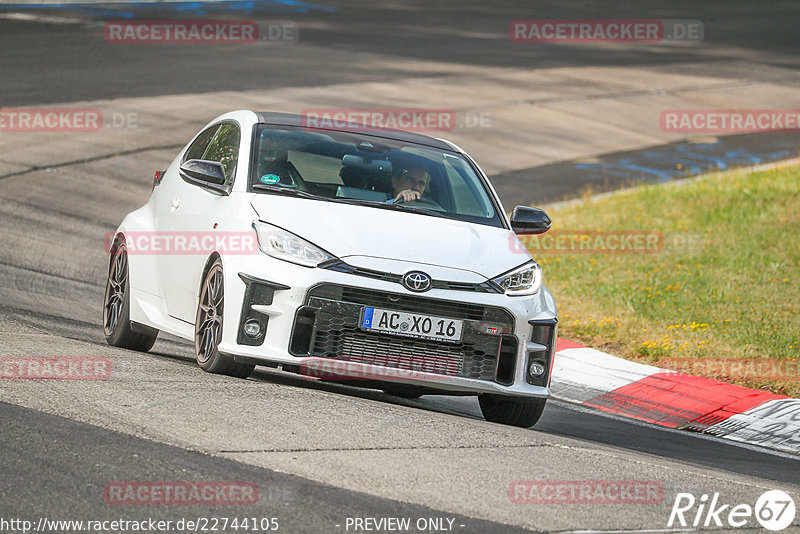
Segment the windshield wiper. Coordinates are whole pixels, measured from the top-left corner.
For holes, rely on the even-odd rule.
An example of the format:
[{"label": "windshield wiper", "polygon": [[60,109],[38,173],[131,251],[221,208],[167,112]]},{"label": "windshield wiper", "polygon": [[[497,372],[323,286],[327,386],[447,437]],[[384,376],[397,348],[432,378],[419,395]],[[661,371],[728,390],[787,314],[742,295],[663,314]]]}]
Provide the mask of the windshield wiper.
[{"label": "windshield wiper", "polygon": [[404,211],[421,214],[445,218],[449,218],[445,214],[437,211],[411,206],[401,203],[394,203],[390,204],[385,202],[381,202],[366,200],[347,199],[350,200],[355,200],[355,204],[362,204],[380,208],[400,211]]},{"label": "windshield wiper", "polygon": [[400,211],[404,211],[437,217],[448,218],[445,214],[435,211],[406,205],[401,203],[391,204],[376,201],[356,199],[344,197],[331,198],[306,192],[293,188],[256,183],[252,185],[252,189],[258,191],[262,191],[289,196],[356,205],[366,205],[379,208]]},{"label": "windshield wiper", "polygon": [[330,200],[327,198],[293,188],[278,186],[257,183],[252,185],[253,190],[270,192],[273,193],[303,198]]}]

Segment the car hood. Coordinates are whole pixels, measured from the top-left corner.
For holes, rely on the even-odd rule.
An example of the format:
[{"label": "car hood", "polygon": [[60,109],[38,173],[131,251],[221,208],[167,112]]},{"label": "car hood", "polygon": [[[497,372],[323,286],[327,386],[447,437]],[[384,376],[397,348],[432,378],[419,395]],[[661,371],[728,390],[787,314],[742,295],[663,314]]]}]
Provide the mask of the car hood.
[{"label": "car hood", "polygon": [[[492,278],[524,263],[530,259],[526,250],[517,246],[518,241],[512,230],[412,213],[340,203],[288,197],[261,193],[253,195],[252,205],[261,220],[276,225],[309,241],[353,265],[393,272],[391,260],[411,264],[437,266],[450,271],[461,271],[463,281],[475,281],[475,275],[485,278]],[[414,267],[409,265],[403,272]]]}]

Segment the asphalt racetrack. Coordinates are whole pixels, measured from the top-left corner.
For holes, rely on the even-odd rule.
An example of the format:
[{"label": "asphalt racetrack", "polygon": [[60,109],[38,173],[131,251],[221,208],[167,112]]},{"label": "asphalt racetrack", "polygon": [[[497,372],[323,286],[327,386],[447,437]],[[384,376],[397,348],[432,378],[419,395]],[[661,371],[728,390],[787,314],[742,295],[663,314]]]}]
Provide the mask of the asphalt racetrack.
[{"label": "asphalt racetrack", "polygon": [[[800,106],[796,24],[800,9],[798,2],[703,2],[611,4],[567,2],[542,6],[518,2],[258,2],[157,5],[139,3],[0,6],[0,104],[5,108],[69,106],[100,109],[137,123],[88,134],[0,132],[0,356],[97,356],[111,359],[112,376],[100,381],[0,380],[0,532],[17,532],[6,520],[165,520],[232,517],[277,518],[278,532],[399,532],[354,518],[411,518],[409,532],[672,531],[682,526],[668,523],[677,494],[718,495],[721,503],[753,505],[763,492],[778,488],[800,497],[800,462],[796,457],[609,416],[553,400],[534,429],[511,428],[483,421],[475,397],[430,396],[409,402],[377,391],[327,383],[260,368],[247,380],[206,374],[196,366],[190,344],[162,335],[148,354],[108,347],[103,337],[101,313],[107,263],[102,237],[149,197],[153,170],[164,169],[192,134],[220,112],[243,108],[295,112],[306,107],[434,107],[451,99],[458,112],[490,113],[493,126],[479,131],[457,128],[452,135],[493,174],[507,210],[517,202],[552,201],[579,195],[587,182],[601,189],[629,185],[638,175],[599,181],[576,163],[580,157],[625,154],[625,159],[659,147],[672,154],[682,138],[625,126],[636,120],[639,99],[703,97],[712,107],[751,101],[751,108]],[[704,42],[664,46],[586,45],[510,46],[507,30],[511,19],[690,19],[704,22]],[[297,43],[241,45],[111,45],[102,39],[106,20],[174,20],[183,18],[249,19],[265,25],[279,20],[298,24]],[[114,505],[103,491],[119,481],[234,481],[255,484],[260,498],[250,505]],[[514,502],[508,491],[516,481],[646,481],[664,488],[661,498],[648,503],[538,504]],[[730,166],[797,156],[797,139],[788,131],[766,141],[759,135],[712,142],[739,153]],[[501,108],[555,102],[560,94],[573,99],[541,117],[558,128],[558,136],[538,131],[535,120]],[[616,108],[620,123],[587,128],[581,113],[600,115]],[[559,83],[536,85],[526,76],[559,77]],[[754,518],[742,530],[759,530]],[[578,123],[562,120],[568,110]]]}]

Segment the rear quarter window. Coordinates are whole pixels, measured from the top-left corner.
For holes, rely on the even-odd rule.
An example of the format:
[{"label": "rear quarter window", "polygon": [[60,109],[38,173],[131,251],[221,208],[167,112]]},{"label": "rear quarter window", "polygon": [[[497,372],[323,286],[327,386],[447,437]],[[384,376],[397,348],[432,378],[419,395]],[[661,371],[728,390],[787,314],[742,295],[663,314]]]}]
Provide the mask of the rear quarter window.
[{"label": "rear quarter window", "polygon": [[225,171],[226,183],[230,183],[233,179],[238,159],[240,139],[240,134],[238,126],[234,124],[226,123],[220,126],[203,154],[202,159],[221,163]]},{"label": "rear quarter window", "polygon": [[202,159],[205,152],[211,140],[219,127],[219,123],[208,128],[198,135],[186,152],[183,159],[184,162],[193,159]]}]

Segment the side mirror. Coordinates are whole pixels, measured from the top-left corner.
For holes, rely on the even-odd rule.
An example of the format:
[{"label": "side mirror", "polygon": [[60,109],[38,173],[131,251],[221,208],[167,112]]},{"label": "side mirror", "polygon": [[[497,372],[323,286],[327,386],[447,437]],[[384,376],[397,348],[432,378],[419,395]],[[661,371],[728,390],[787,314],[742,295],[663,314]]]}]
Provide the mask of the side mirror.
[{"label": "side mirror", "polygon": [[226,179],[224,168],[221,163],[213,161],[193,159],[185,162],[179,167],[179,173],[182,179],[188,183],[195,185],[216,193],[224,195],[230,194],[231,188],[230,184],[225,184]]},{"label": "side mirror", "polygon": [[512,230],[518,234],[542,234],[548,231],[551,225],[551,221],[548,215],[542,209],[523,206],[517,206],[513,211],[510,219]]}]

